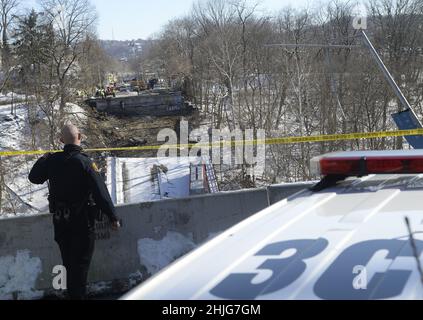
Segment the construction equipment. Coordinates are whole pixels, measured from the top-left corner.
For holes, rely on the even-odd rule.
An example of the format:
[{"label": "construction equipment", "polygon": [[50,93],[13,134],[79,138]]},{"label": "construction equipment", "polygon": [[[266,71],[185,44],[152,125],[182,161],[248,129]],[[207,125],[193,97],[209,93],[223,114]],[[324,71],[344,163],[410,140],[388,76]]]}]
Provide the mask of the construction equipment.
[{"label": "construction equipment", "polygon": [[132,91],[138,92],[147,90],[147,86],[144,80],[139,80],[136,78],[130,81],[130,85],[132,89]]}]

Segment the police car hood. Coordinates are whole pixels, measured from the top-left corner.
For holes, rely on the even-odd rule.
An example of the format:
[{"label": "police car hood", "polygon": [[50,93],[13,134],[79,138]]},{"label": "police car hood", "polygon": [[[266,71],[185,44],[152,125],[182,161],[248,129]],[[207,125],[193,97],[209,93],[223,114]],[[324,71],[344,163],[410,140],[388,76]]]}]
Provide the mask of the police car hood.
[{"label": "police car hood", "polygon": [[409,217],[413,231],[419,258],[423,249],[423,197],[423,175],[376,175],[357,179],[346,180],[336,187],[316,193],[304,191],[269,208],[242,222],[178,261],[140,287],[128,294],[122,299],[173,300],[189,300],[231,299],[242,300],[264,299],[271,300],[298,299],[304,300],[325,299],[422,299],[423,289],[404,218]]}]

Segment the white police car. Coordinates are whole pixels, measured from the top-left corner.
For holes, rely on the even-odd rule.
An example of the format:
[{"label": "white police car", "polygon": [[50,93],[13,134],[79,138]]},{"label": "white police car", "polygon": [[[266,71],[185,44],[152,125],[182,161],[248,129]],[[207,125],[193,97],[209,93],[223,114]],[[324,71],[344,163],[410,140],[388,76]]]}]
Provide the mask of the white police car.
[{"label": "white police car", "polygon": [[[313,159],[312,164],[325,178],[312,190],[306,190],[278,203],[235,226],[172,265],[122,298],[126,300],[189,300],[234,299],[238,300],[331,299],[421,299],[423,295],[423,286],[418,266],[423,247],[423,151],[419,150],[404,151],[364,152],[340,152]],[[410,237],[404,217],[409,218],[414,237]]]}]

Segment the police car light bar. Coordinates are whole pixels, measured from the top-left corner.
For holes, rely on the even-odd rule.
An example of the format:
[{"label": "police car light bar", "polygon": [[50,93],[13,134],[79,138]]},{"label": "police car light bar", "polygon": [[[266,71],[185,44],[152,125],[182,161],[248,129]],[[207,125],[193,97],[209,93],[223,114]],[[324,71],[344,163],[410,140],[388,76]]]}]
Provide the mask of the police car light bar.
[{"label": "police car light bar", "polygon": [[361,177],[371,174],[416,174],[423,173],[423,150],[401,150],[397,151],[371,151],[343,152],[333,153],[317,157],[311,160],[311,173],[315,175],[328,176],[332,175],[355,176]]}]

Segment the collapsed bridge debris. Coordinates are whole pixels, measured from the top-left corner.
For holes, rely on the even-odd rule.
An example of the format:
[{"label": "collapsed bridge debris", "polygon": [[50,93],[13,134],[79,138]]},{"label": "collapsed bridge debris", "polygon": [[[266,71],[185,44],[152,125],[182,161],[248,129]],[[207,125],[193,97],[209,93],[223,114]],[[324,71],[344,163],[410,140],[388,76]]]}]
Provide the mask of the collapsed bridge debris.
[{"label": "collapsed bridge debris", "polygon": [[104,112],[115,115],[134,116],[183,116],[192,114],[195,110],[193,106],[187,102],[185,102],[181,92],[177,91],[171,91],[167,89],[162,89],[145,92],[142,92],[137,95],[123,95],[115,97],[99,98],[92,98],[85,101],[91,107],[96,109],[100,112]]}]

